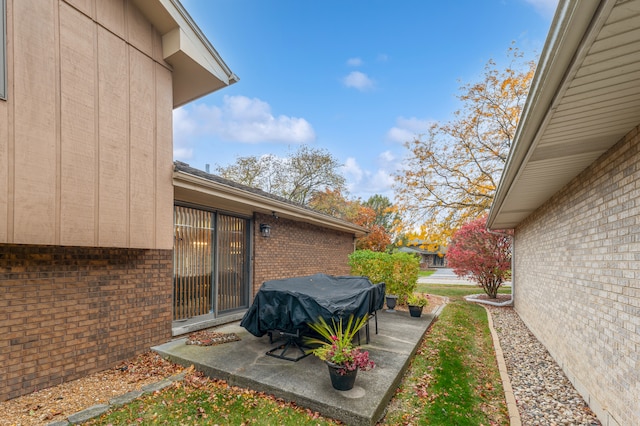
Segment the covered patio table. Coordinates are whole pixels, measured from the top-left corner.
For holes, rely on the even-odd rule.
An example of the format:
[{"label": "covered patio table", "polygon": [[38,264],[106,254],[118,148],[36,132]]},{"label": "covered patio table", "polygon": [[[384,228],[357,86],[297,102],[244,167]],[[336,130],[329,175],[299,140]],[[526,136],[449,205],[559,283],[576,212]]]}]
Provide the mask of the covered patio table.
[{"label": "covered patio table", "polygon": [[267,281],[262,284],[251,306],[239,324],[259,338],[267,333],[278,332],[282,335],[299,337],[309,332],[308,323],[316,323],[320,316],[327,321],[345,319],[352,315],[356,318],[370,314],[375,315],[375,311],[382,308],[384,301],[385,283],[373,284],[367,277],[355,276],[333,276],[325,274],[315,274],[315,275]]}]

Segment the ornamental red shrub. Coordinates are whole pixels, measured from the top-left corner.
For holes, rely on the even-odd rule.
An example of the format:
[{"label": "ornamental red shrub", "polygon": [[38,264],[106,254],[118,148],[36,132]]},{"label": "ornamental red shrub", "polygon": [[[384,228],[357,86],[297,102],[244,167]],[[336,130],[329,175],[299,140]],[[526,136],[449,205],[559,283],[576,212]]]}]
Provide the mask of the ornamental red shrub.
[{"label": "ornamental red shrub", "polygon": [[454,233],[446,254],[448,264],[458,276],[471,278],[481,287],[489,297],[496,298],[499,287],[511,274],[511,235],[504,235],[503,231],[497,234],[486,229],[486,215],[464,225]]}]

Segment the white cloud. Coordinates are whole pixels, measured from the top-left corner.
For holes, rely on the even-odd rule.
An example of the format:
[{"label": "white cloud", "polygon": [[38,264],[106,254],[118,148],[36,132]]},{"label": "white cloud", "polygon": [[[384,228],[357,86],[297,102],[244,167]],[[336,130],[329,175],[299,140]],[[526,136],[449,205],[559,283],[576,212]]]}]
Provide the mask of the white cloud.
[{"label": "white cloud", "polygon": [[392,164],[396,161],[396,157],[392,152],[387,150],[387,151],[382,152],[378,157],[379,160],[382,165]]},{"label": "white cloud", "polygon": [[363,61],[362,59],[358,57],[353,57],[355,58],[349,58],[347,61],[347,65],[353,67],[363,66]]},{"label": "white cloud", "polygon": [[348,180],[352,180],[355,182],[360,182],[365,174],[358,164],[355,158],[349,156],[342,167],[343,174]]},{"label": "white cloud", "polygon": [[404,143],[413,140],[416,134],[406,129],[396,127],[392,127],[387,133],[387,139],[388,139],[394,142]]},{"label": "white cloud", "polygon": [[173,111],[173,124],[174,132],[179,134],[185,133],[190,134],[194,132],[197,126],[196,122],[189,115],[185,108],[178,108]]},{"label": "white cloud", "polygon": [[387,139],[394,142],[404,143],[410,141],[423,134],[427,133],[432,123],[430,120],[423,120],[413,117],[409,118],[399,117],[396,120],[396,126],[392,127],[387,133]]},{"label": "white cloud", "polygon": [[176,140],[197,136],[211,136],[220,138],[224,140],[246,143],[277,142],[286,143],[307,143],[315,140],[315,131],[309,122],[302,118],[281,115],[274,116],[268,103],[256,98],[250,98],[243,96],[224,96],[222,106],[212,106],[201,103],[180,108],[174,111],[174,134]]},{"label": "white cloud", "polygon": [[365,74],[358,71],[354,71],[343,78],[343,82],[346,87],[350,87],[362,91],[366,91],[372,89],[374,86],[374,81]]},{"label": "white cloud", "polygon": [[174,148],[173,153],[174,159],[182,161],[189,161],[193,156],[193,150],[190,146],[190,138],[189,136],[194,134],[197,125],[184,108],[178,108],[173,111]]},{"label": "white cloud", "polygon": [[389,58],[387,54],[378,54],[377,57],[377,61],[380,62],[387,62]]},{"label": "white cloud", "polygon": [[173,156],[175,160],[186,161],[190,160],[193,156],[193,149],[189,147],[185,146],[184,147],[180,146],[175,146],[173,152]]},{"label": "white cloud", "polygon": [[558,0],[524,0],[533,6],[539,14],[546,18],[550,19],[553,18],[555,12],[558,4]]},{"label": "white cloud", "polygon": [[373,174],[369,180],[369,188],[374,189],[374,193],[381,193],[389,191],[392,188],[394,181],[393,175],[385,170],[379,169]]},{"label": "white cloud", "polygon": [[391,153],[387,151],[379,156],[384,164],[374,172],[362,169],[355,158],[349,156],[341,170],[347,181],[346,185],[349,193],[364,199],[368,199],[371,195],[378,194],[385,195],[392,199],[394,176],[389,170],[394,170],[392,165],[394,157]]}]

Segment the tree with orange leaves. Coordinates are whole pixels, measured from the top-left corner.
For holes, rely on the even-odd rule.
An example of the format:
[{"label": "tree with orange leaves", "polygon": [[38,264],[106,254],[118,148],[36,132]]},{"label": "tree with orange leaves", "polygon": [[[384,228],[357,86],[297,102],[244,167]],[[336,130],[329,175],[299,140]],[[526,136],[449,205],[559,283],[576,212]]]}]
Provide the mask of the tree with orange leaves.
[{"label": "tree with orange leaves", "polygon": [[360,238],[356,241],[356,248],[382,252],[391,244],[392,236],[390,232],[395,216],[395,210],[388,198],[380,195],[374,195],[364,202],[359,199],[351,201],[346,199],[339,190],[326,189],[323,192],[319,191],[314,194],[309,203],[310,207],[322,212],[351,222],[368,229],[369,232],[367,236]]},{"label": "tree with orange leaves", "polygon": [[341,189],[335,189],[325,188],[325,191],[318,191],[313,194],[309,202],[308,206],[316,210],[338,218],[350,221],[357,215],[357,206],[351,201],[347,200],[340,190]]},{"label": "tree with orange leaves", "polygon": [[370,230],[367,236],[360,238],[356,241],[356,248],[360,250],[369,250],[379,252],[384,252],[391,243],[391,235],[381,224],[377,223],[377,215],[375,210],[371,207],[359,203],[356,215],[353,219],[353,222]]},{"label": "tree with orange leaves", "polygon": [[507,158],[535,69],[534,61],[525,61],[518,49],[511,47],[509,51],[511,65],[503,70],[498,70],[495,62],[491,59],[486,65],[483,80],[476,83],[463,85],[459,97],[463,104],[450,121],[433,123],[427,134],[405,144],[410,153],[406,166],[396,177],[396,202],[404,220],[405,229],[420,229],[419,240],[428,241],[433,247],[446,246],[453,232],[466,222],[481,216],[488,211]]}]

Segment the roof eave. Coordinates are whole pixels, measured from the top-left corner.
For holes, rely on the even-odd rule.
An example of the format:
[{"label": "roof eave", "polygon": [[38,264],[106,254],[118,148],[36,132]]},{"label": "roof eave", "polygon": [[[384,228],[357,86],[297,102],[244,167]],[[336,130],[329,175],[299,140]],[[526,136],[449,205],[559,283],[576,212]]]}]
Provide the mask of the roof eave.
[{"label": "roof eave", "polygon": [[197,192],[205,195],[212,205],[217,200],[224,200],[253,212],[268,214],[276,212],[278,217],[300,221],[335,230],[353,234],[357,237],[367,236],[367,229],[331,216],[292,204],[237,188],[180,171],[174,171],[173,176],[174,188]]},{"label": "roof eave", "polygon": [[162,49],[163,59],[173,67],[173,108],[178,107],[236,82],[240,79],[232,72],[192,18],[178,0],[132,0],[135,4],[160,33],[162,37]]},{"label": "roof eave", "polygon": [[488,229],[504,229],[515,228],[519,220],[506,221],[496,224],[504,202],[521,170],[522,166],[530,155],[543,126],[554,110],[554,105],[558,94],[562,92],[560,88],[576,73],[575,66],[577,59],[586,54],[590,44],[584,42],[595,37],[591,32],[599,26],[593,24],[602,14],[602,10],[612,8],[616,0],[606,0],[602,2],[589,2],[578,0],[561,0],[559,4],[546,41],[515,135],[513,144],[508,157],[488,215],[487,224]]}]

